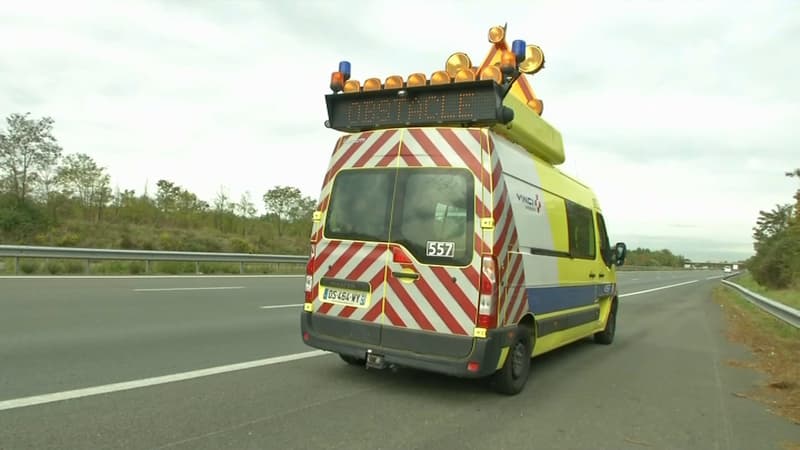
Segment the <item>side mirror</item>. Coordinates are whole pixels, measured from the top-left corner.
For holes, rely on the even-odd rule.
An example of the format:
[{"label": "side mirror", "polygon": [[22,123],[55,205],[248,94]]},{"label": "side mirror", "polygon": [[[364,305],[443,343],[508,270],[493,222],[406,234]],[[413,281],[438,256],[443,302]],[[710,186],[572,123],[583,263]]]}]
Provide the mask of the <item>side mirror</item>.
[{"label": "side mirror", "polygon": [[614,259],[616,266],[622,266],[624,263],[627,251],[626,244],[622,242],[618,242],[615,246],[614,253]]}]

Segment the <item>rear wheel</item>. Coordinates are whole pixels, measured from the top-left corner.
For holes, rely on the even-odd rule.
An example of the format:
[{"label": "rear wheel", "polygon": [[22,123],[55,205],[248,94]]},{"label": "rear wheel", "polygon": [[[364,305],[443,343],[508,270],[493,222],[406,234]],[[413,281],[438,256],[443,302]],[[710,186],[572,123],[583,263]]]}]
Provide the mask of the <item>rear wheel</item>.
[{"label": "rear wheel", "polygon": [[497,392],[508,395],[515,395],[522,391],[528,380],[530,369],[532,342],[531,331],[523,327],[519,327],[511,344],[507,358],[502,368],[492,375],[492,386]]},{"label": "rear wheel", "polygon": [[610,345],[613,341],[615,336],[616,324],[617,307],[616,302],[612,306],[606,325],[603,331],[594,334],[594,338],[595,342],[601,344],[606,345]]},{"label": "rear wheel", "polygon": [[340,358],[344,361],[350,365],[361,365],[361,366],[365,365],[366,361],[367,360],[363,359],[344,354],[339,354]]}]

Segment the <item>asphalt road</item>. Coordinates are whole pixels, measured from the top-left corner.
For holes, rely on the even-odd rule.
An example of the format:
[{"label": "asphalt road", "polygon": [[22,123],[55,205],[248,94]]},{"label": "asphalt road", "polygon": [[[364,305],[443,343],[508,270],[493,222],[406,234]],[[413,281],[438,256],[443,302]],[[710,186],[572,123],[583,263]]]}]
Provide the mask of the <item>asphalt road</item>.
[{"label": "asphalt road", "polygon": [[[726,342],[720,309],[709,298],[721,272],[620,272],[621,303],[616,343],[608,347],[582,341],[534,360],[531,382],[520,396],[504,397],[494,394],[482,383],[407,370],[379,372],[350,367],[330,354],[277,363],[264,359],[314,351],[302,343],[298,331],[302,278],[251,278],[0,279],[0,449],[35,448],[335,448],[358,449],[394,448],[699,449],[777,449],[782,441],[800,441],[800,427],[767,412],[762,405],[733,394],[746,391],[759,380],[753,371],[729,367],[726,360],[747,357],[745,350]],[[261,359],[256,367],[132,389],[26,406],[11,405],[15,400],[193,371]]]}]

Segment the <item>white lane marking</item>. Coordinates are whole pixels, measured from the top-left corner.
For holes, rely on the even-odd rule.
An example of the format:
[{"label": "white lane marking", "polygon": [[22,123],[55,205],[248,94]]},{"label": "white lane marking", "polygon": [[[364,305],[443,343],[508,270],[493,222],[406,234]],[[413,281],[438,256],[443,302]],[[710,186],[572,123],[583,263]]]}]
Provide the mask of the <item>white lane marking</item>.
[{"label": "white lane marking", "polygon": [[630,281],[637,281],[640,279],[638,278],[634,278]]},{"label": "white lane marking", "polygon": [[646,290],[629,293],[621,294],[617,297],[624,297],[636,295],[653,292],[670,288],[686,285],[698,282],[700,280],[693,280],[685,282],[664,286],[663,286]]},{"label": "white lane marking", "polygon": [[288,304],[284,305],[274,305],[262,306],[259,308],[264,309],[278,309],[282,308],[299,307],[303,305],[304,304]]},{"label": "white lane marking", "polygon": [[280,356],[258,360],[185,372],[162,376],[73,390],[0,401],[0,411],[13,409],[36,405],[109,393],[151,386],[241,370],[325,355],[330,352],[319,350]]},{"label": "white lane marking", "polygon": [[244,289],[244,286],[224,286],[220,287],[192,287],[170,288],[145,288],[133,289],[134,292],[147,292],[170,291],[181,291],[204,290],[221,290],[240,289]]},{"label": "white lane marking", "polygon": [[77,275],[65,276],[35,275],[23,276],[13,275],[11,276],[0,276],[0,280],[5,279],[77,279],[81,280],[92,279],[172,279],[205,278],[296,278],[305,277],[305,275],[121,275],[117,276],[111,275]]}]

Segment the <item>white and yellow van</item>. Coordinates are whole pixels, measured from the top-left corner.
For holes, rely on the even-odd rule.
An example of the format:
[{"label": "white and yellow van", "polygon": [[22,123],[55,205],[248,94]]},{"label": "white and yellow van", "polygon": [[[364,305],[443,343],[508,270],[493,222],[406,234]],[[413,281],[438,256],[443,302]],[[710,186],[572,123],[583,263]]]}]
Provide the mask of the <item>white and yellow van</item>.
[{"label": "white and yellow van", "polygon": [[314,218],[301,324],[302,339],[310,346],[338,353],[344,361],[372,368],[409,367],[463,377],[491,377],[497,390],[511,395],[523,390],[532,357],[592,335],[601,344],[610,344],[614,339],[617,305],[615,266],[624,263],[625,244],[610,246],[600,206],[592,190],[555,167],[565,160],[560,134],[540,117],[542,106],[523,76],[540,70],[544,59],[539,48],[515,41],[510,49],[505,42],[505,27],[492,27],[488,36],[493,45],[483,65],[474,68],[465,53],[452,54],[444,71],[385,79],[351,80],[349,63],[343,62],[332,77],[333,94],[327,95],[328,127],[344,132],[335,145]]}]

